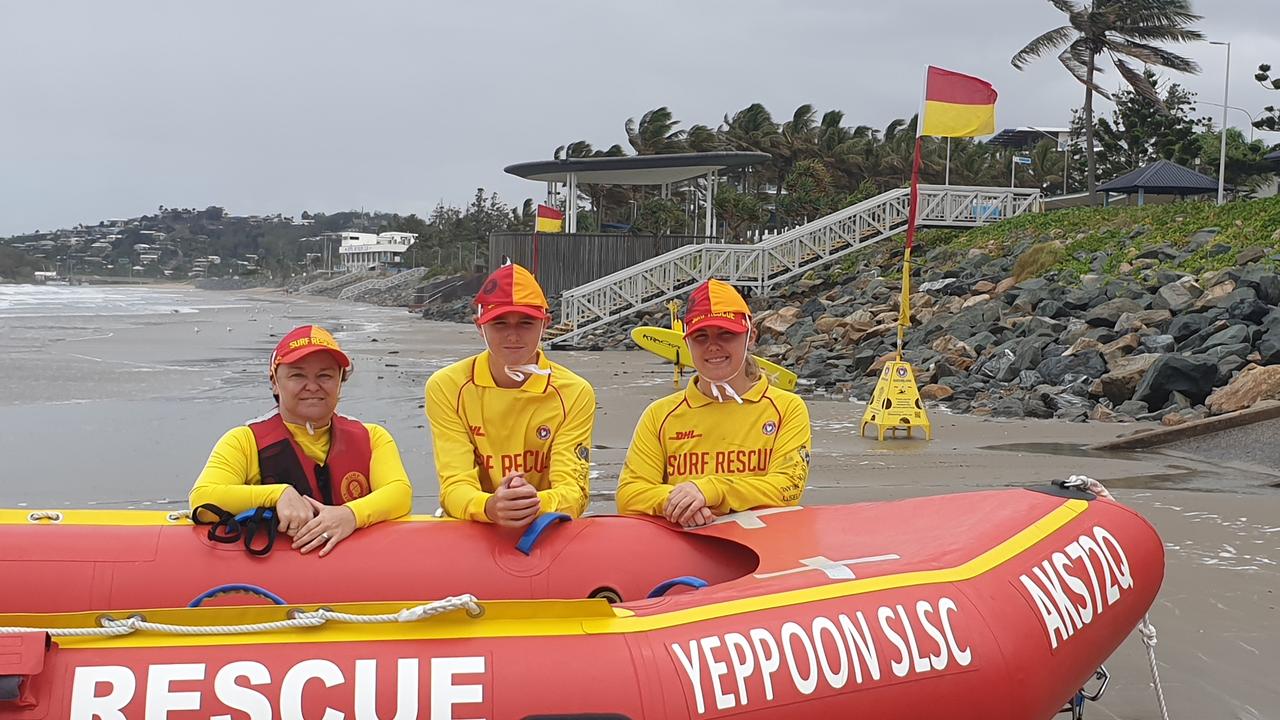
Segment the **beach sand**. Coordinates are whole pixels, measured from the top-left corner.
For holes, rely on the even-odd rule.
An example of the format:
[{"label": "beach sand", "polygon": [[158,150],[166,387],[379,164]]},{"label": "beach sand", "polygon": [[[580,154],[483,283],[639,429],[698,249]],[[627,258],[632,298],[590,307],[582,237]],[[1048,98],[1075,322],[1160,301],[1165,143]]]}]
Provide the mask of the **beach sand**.
[{"label": "beach sand", "polygon": [[[396,438],[415,487],[415,511],[430,512],[436,508],[435,480],[422,402],[422,385],[433,370],[480,350],[481,342],[471,326],[429,323],[400,309],[356,305],[265,291],[216,293],[174,290],[173,307],[149,315],[0,316],[0,453],[7,465],[0,506],[36,508],[88,507],[178,508],[214,442],[226,430],[273,407],[266,378],[267,357],[280,335],[295,325],[316,322],[332,329],[357,366],[340,406],[345,414],[386,426]],[[814,399],[809,402],[814,425],[813,468],[804,504],[844,503],[1043,483],[1077,473],[1100,479],[1156,526],[1167,544],[1168,576],[1151,618],[1159,630],[1158,665],[1173,718],[1280,718],[1280,690],[1274,680],[1280,661],[1280,494],[1274,469],[1182,452],[1091,453],[1081,448],[1135,429],[1132,425],[987,420],[932,411],[934,441],[859,439],[860,403]],[[591,380],[598,398],[591,510],[610,513],[615,482],[635,423],[646,403],[672,391],[671,368],[645,353],[619,352],[552,352],[552,357]],[[1088,718],[1158,718],[1145,651],[1135,633],[1107,664],[1114,680],[1104,700],[1088,707]]]}]

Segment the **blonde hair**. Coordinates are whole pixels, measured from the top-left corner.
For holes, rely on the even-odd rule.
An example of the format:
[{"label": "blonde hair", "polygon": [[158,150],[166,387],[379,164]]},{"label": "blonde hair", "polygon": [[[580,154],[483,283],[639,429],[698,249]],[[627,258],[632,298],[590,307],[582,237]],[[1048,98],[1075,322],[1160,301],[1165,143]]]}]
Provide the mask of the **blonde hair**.
[{"label": "blonde hair", "polygon": [[746,377],[753,383],[757,382],[762,376],[762,371],[754,356],[748,352],[744,365],[743,371]]}]

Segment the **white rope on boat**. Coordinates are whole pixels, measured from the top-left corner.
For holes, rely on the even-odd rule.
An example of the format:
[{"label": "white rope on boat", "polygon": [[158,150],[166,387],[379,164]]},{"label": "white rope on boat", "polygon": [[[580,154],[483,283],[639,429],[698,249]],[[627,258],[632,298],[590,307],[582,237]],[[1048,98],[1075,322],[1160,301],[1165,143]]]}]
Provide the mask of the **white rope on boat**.
[{"label": "white rope on boat", "polygon": [[1158,673],[1157,663],[1155,655],[1155,647],[1157,643],[1157,636],[1156,629],[1149,619],[1148,613],[1139,624],[1138,627],[1142,641],[1146,648],[1153,679],[1153,683],[1162,720],[1169,720],[1166,703]]},{"label": "white rope on boat", "polygon": [[27,518],[29,523],[37,523],[42,520],[49,520],[53,523],[60,523],[63,518],[63,514],[58,511],[33,511],[28,514]]},{"label": "white rope on boat", "polygon": [[191,510],[182,510],[168,513],[166,518],[169,522],[174,523],[191,518]]},{"label": "white rope on boat", "polygon": [[414,622],[447,612],[465,610],[470,617],[477,618],[483,615],[483,608],[472,594],[464,594],[386,614],[362,615],[338,612],[324,608],[313,611],[295,611],[285,620],[262,623],[230,625],[202,625],[198,626],[148,622],[141,616],[133,616],[123,619],[104,617],[99,620],[100,628],[62,628],[0,627],[0,635],[30,632],[44,632],[53,637],[108,637],[128,635],[137,632],[150,632],[181,635],[220,635],[267,632],[320,626],[330,622],[359,624],[404,623]]}]

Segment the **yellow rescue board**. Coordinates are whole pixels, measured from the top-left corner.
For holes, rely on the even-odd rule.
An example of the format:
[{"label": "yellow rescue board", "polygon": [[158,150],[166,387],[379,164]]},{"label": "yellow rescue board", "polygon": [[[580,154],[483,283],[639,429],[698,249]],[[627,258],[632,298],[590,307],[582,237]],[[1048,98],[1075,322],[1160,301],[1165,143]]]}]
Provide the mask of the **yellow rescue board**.
[{"label": "yellow rescue board", "polygon": [[[683,368],[693,366],[687,345],[684,340],[682,332],[666,328],[647,326],[637,326],[631,330],[631,338],[639,347]],[[794,372],[765,359],[755,357],[756,361],[764,374],[774,386],[787,391],[795,391],[799,378]]]}]

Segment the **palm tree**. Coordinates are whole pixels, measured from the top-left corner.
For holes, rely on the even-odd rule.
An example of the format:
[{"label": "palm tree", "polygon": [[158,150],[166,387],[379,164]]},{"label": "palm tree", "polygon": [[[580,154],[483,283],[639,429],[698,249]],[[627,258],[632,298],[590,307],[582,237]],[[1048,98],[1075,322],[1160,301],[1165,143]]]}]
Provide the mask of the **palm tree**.
[{"label": "palm tree", "polygon": [[685,148],[685,131],[675,129],[679,124],[667,107],[663,106],[646,112],[637,123],[633,117],[625,122],[625,129],[628,140],[637,155],[646,155],[682,152]]},{"label": "palm tree", "polygon": [[1096,83],[1095,76],[1103,71],[1096,62],[1100,55],[1107,54],[1123,79],[1138,93],[1159,107],[1163,106],[1157,91],[1141,72],[1125,61],[1126,57],[1148,65],[1164,67],[1187,73],[1199,73],[1199,66],[1193,61],[1152,44],[1156,42],[1191,42],[1205,39],[1203,33],[1188,27],[1202,17],[1192,12],[1189,0],[1092,0],[1087,6],[1072,0],[1048,0],[1058,9],[1068,15],[1069,23],[1040,35],[1013,56],[1011,64],[1020,71],[1034,59],[1065,46],[1057,58],[1085,88],[1087,188],[1091,198],[1096,188],[1093,130],[1093,96],[1095,92],[1110,100],[1110,94]]}]

